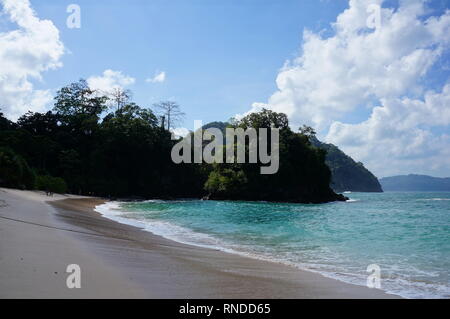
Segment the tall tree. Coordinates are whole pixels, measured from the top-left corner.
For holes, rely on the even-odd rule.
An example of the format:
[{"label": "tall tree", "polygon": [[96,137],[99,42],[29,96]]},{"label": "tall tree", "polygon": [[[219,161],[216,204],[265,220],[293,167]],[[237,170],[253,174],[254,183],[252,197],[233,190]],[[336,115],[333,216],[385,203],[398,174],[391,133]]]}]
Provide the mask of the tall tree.
[{"label": "tall tree", "polygon": [[130,90],[126,90],[122,88],[118,87],[117,87],[110,90],[112,91],[107,92],[108,99],[110,100],[112,106],[116,107],[116,111],[118,111],[127,104],[131,101],[132,95],[131,91]]},{"label": "tall tree", "polygon": [[97,91],[91,89],[84,78],[80,80],[60,89],[57,93],[55,100],[54,111],[64,119],[65,118],[77,115],[93,116],[98,118],[103,111],[106,110],[106,106],[107,96],[99,96]]},{"label": "tall tree", "polygon": [[171,101],[162,101],[153,105],[155,108],[160,110],[164,118],[163,117],[163,122],[166,121],[167,123],[167,130],[170,130],[177,123],[182,120],[182,118],[186,115],[180,110],[180,106],[175,102]]},{"label": "tall tree", "polygon": [[312,138],[316,136],[316,131],[311,127],[306,125],[302,125],[299,129],[300,134],[307,136],[308,138]]}]

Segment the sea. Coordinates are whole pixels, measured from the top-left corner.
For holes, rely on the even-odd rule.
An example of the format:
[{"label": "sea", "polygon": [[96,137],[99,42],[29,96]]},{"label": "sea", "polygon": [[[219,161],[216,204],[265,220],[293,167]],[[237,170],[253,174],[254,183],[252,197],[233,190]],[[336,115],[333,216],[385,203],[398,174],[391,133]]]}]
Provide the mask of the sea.
[{"label": "sea", "polygon": [[227,252],[289,265],[348,283],[366,286],[370,275],[374,274],[374,269],[379,270],[379,288],[388,293],[408,298],[450,298],[450,192],[410,192],[354,193],[347,192],[348,201],[323,204],[302,204],[236,201],[170,200],[152,200],[137,202],[108,202],[95,208],[102,215],[115,221],[136,226],[155,234],[182,243],[221,250]]}]

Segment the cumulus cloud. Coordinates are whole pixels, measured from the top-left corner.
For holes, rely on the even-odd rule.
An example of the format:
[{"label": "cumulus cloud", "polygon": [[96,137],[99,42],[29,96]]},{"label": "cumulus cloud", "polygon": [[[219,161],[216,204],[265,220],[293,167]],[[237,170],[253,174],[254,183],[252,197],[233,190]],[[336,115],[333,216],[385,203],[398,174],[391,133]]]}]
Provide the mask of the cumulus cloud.
[{"label": "cumulus cloud", "polygon": [[38,90],[34,88],[32,80],[42,80],[42,73],[49,70],[56,69],[62,66],[61,59],[64,53],[64,46],[59,37],[59,31],[51,21],[39,19],[33,10],[28,0],[0,0],[3,10],[3,14],[18,27],[14,30],[0,33],[0,106],[2,110],[9,118],[14,119],[28,111],[45,111],[52,99],[52,95],[49,90]]},{"label": "cumulus cloud", "polygon": [[411,99],[406,97],[394,99],[383,99],[380,106],[374,108],[370,117],[364,122],[357,124],[345,124],[337,121],[332,124],[328,133],[326,140],[335,144],[344,146],[346,151],[355,157],[363,160],[373,169],[387,175],[400,173],[416,172],[432,174],[434,172],[445,172],[450,166],[450,134],[432,134],[432,128],[450,126],[450,84],[448,84],[439,92],[430,91],[425,94],[423,99]]},{"label": "cumulus cloud", "polygon": [[336,33],[333,37],[324,38],[319,34],[306,30],[303,36],[304,42],[301,55],[281,71],[276,79],[278,90],[269,100],[269,105],[276,110],[286,112],[294,122],[305,120],[319,129],[325,128],[335,119],[382,98],[397,97],[411,92],[418,93],[421,89],[417,84],[420,77],[424,76],[441,54],[448,37],[444,32],[449,26],[449,13],[439,19],[433,18],[429,22],[419,20],[425,9],[418,1],[407,2],[396,11],[385,8],[381,9],[381,27],[373,30],[366,27],[367,7],[375,1],[368,0],[364,1],[350,0],[349,8],[339,15],[334,26]]},{"label": "cumulus cloud", "polygon": [[103,92],[110,92],[111,90],[119,88],[122,89],[135,83],[135,78],[125,75],[120,71],[115,71],[110,69],[106,69],[101,76],[92,76],[87,79],[87,83],[91,89],[96,90]]},{"label": "cumulus cloud", "polygon": [[163,70],[162,72],[156,73],[153,78],[148,78],[147,77],[146,82],[151,83],[163,83],[166,79],[166,74]]},{"label": "cumulus cloud", "polygon": [[[383,5],[383,0],[350,0],[348,9],[339,14],[332,26],[334,34],[328,37],[305,29],[300,55],[292,61],[288,61],[278,74],[276,81],[278,89],[269,99],[267,106],[275,111],[287,113],[294,128],[303,123],[314,126],[329,141],[335,143],[358,160],[362,161],[379,175],[386,175],[386,155],[391,161],[391,171],[431,172],[430,163],[426,161],[433,154],[433,163],[444,163],[439,148],[448,147],[448,136],[433,133],[433,126],[448,126],[448,85],[439,93],[428,92],[422,84],[432,66],[447,52],[450,40],[450,10],[439,16],[430,16],[423,0],[400,1],[398,9],[380,7],[381,27],[373,29],[366,23],[370,17],[369,7],[374,4]],[[372,112],[369,119],[359,124],[345,124],[346,116],[368,112]],[[435,174],[443,174],[439,169],[435,164]],[[383,165],[375,165],[380,159]]]}]

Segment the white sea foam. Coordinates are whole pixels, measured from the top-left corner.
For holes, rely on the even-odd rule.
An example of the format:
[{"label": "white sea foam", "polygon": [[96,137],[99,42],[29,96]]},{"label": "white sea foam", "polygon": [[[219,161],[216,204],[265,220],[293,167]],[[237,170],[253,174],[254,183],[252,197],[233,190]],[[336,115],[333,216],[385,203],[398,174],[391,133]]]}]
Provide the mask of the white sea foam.
[{"label": "white sea foam", "polygon": [[[119,202],[109,202],[95,207],[95,211],[99,212],[103,216],[117,222],[137,227],[150,232],[156,235],[185,244],[195,245],[206,248],[209,248],[231,252],[231,250],[227,249],[220,244],[218,240],[213,237],[206,234],[195,232],[183,227],[178,226],[168,222],[156,220],[140,219],[125,217],[128,214],[133,212],[127,212],[121,207]],[[164,202],[157,200],[150,200],[144,202]]]},{"label": "white sea foam", "polygon": [[110,219],[120,223],[129,225],[134,226],[140,228],[144,228],[146,224],[141,221],[134,219],[123,217],[126,213],[121,207],[119,202],[108,202],[101,205],[96,206],[94,210],[101,214],[103,216]]}]

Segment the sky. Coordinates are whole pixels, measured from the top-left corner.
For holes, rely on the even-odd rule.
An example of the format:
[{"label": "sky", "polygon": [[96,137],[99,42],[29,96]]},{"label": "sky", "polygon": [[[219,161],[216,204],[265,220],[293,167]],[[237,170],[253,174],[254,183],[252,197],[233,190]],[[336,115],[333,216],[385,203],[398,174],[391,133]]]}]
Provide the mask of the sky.
[{"label": "sky", "polygon": [[[58,89],[81,78],[86,79],[92,88],[106,91],[118,87],[132,90],[135,103],[148,108],[162,100],[175,100],[187,115],[178,125],[177,132],[193,129],[194,120],[223,121],[265,108],[286,113],[294,130],[303,124],[314,126],[321,140],[335,144],[357,161],[361,161],[378,177],[414,173],[445,177],[450,175],[450,0],[418,0],[396,1],[368,0],[145,0],[86,0],[0,0],[0,109],[13,121],[29,110],[43,112],[52,108],[53,98]],[[72,9],[71,4],[79,8],[80,26]]]}]

